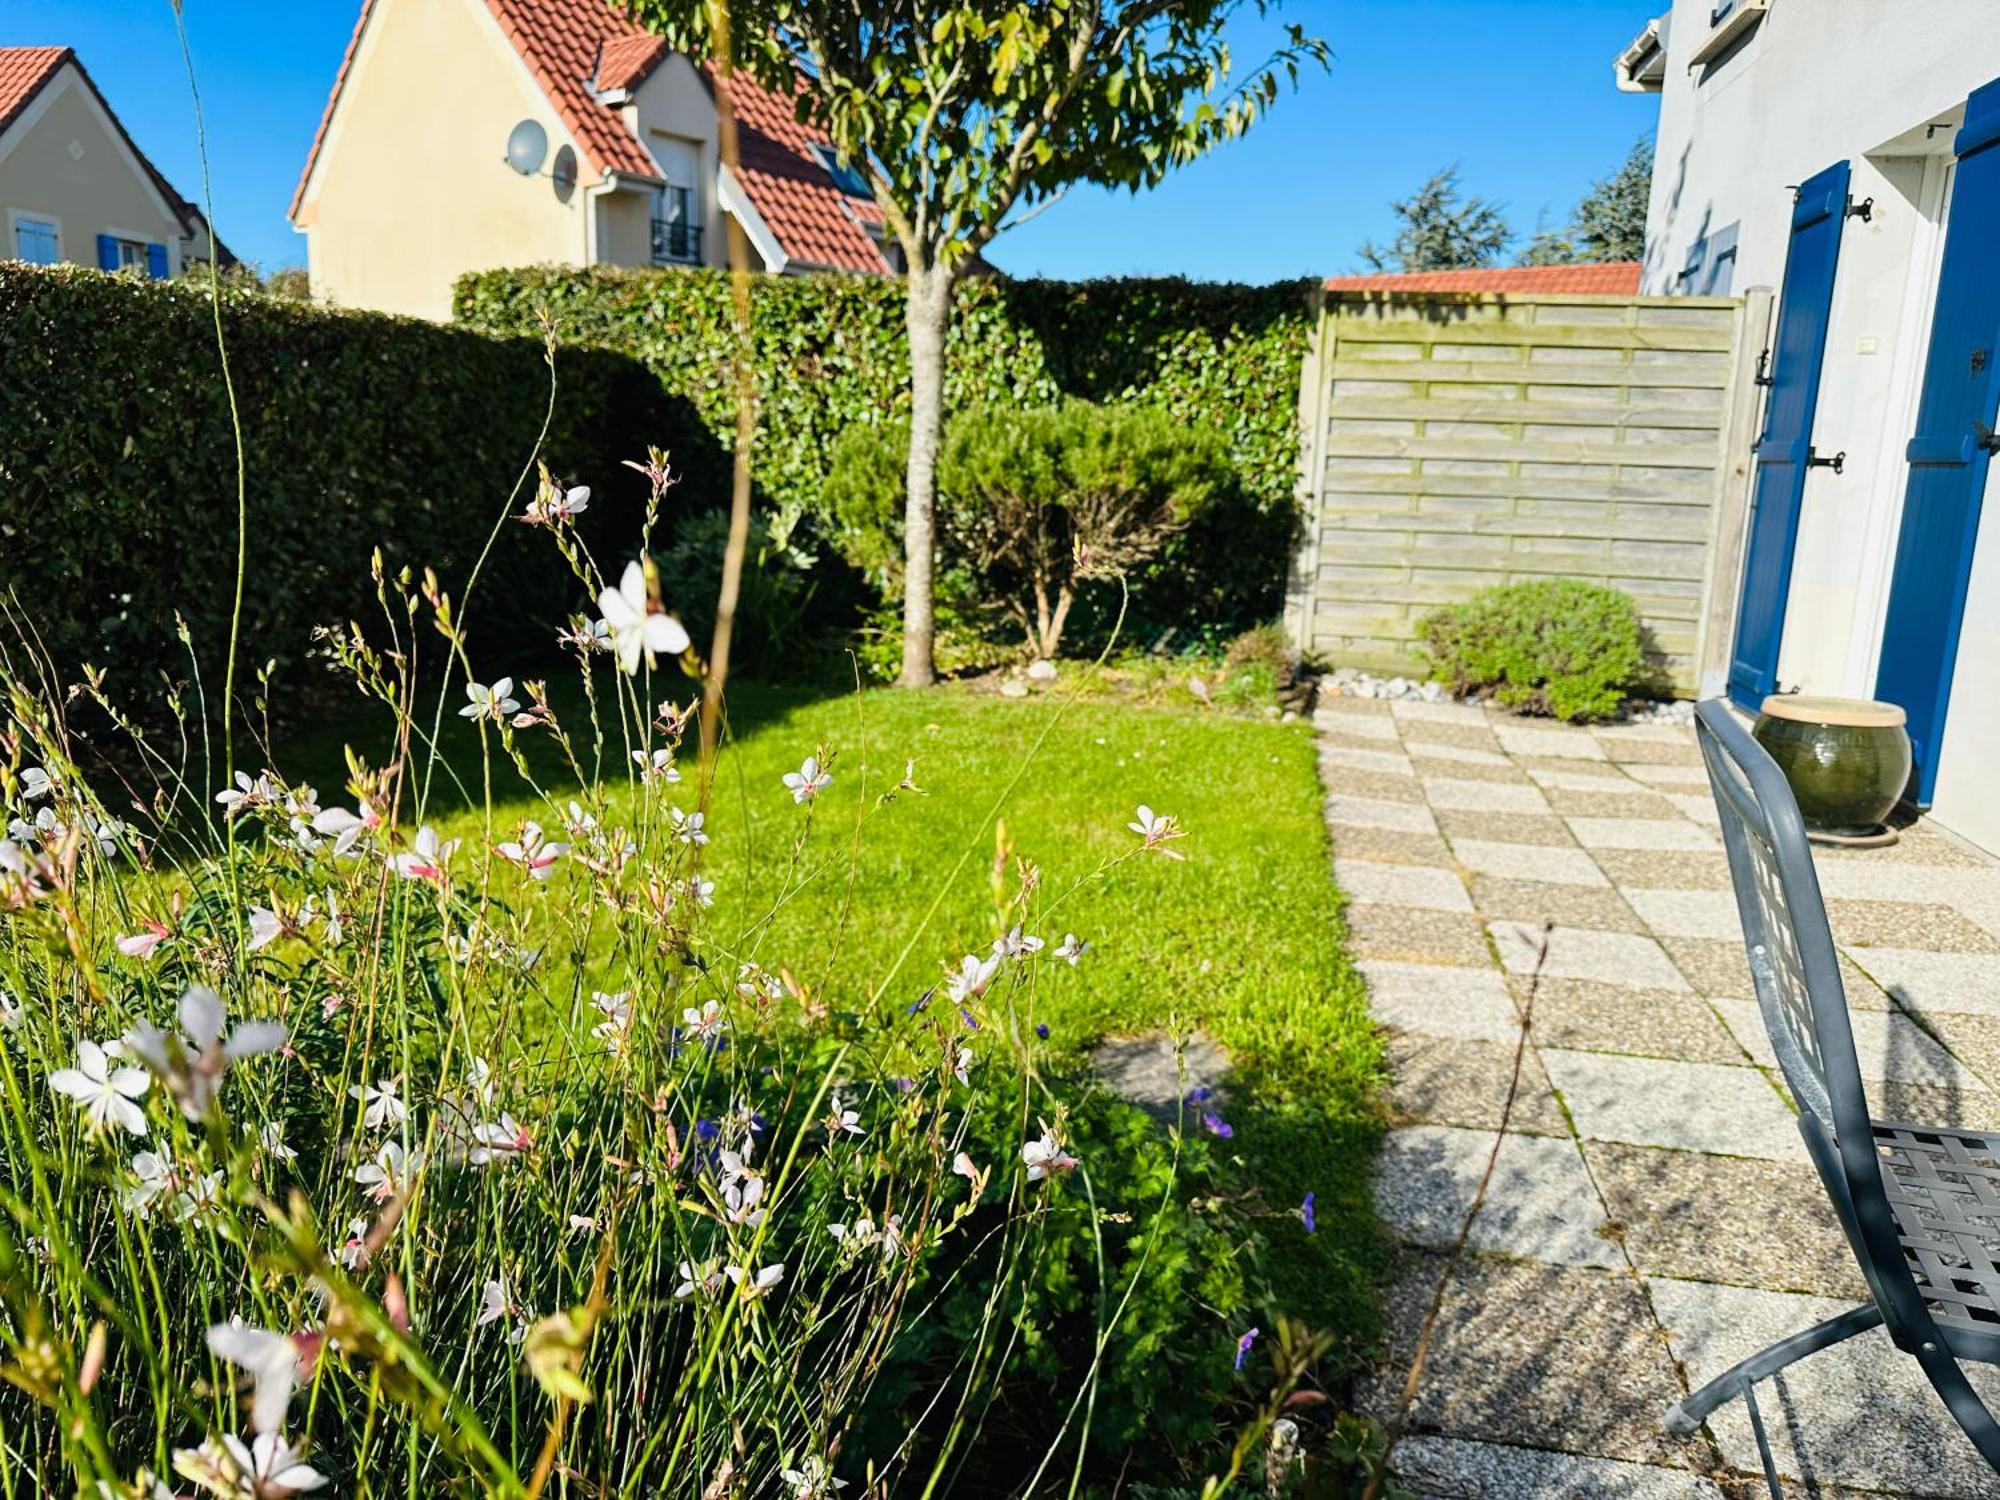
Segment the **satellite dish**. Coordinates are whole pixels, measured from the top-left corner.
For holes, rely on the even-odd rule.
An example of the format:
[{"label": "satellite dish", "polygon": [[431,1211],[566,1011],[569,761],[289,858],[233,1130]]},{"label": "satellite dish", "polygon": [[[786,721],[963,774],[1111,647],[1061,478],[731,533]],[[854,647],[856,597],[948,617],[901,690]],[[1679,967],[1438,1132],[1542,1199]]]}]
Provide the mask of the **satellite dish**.
[{"label": "satellite dish", "polygon": [[546,156],[548,141],[546,130],[540,123],[532,119],[523,119],[511,130],[506,147],[506,161],[520,175],[527,176],[535,174],[540,168]]},{"label": "satellite dish", "polygon": [[568,203],[578,181],[577,157],[572,147],[564,144],[556,153],[551,173],[555,195],[560,202]]}]

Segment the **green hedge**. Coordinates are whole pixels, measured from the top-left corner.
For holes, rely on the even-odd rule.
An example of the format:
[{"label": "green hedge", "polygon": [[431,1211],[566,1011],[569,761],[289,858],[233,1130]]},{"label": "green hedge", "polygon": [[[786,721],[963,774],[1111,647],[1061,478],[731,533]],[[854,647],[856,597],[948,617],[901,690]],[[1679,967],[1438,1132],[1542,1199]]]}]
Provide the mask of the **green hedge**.
[{"label": "green hedge", "polygon": [[[236,540],[234,455],[208,300],[199,285],[154,283],[78,269],[0,264],[0,595],[16,595],[61,669],[72,675],[85,661],[110,670],[123,696],[152,684],[156,670],[185,680],[189,662],[173,635],[176,611],[186,618],[210,686],[227,637]],[[290,684],[318,677],[301,669],[314,624],[377,619],[369,559],[379,544],[390,565],[433,566],[456,592],[531,450],[546,407],[549,371],[538,338],[500,340],[413,320],[340,312],[238,292],[225,301],[224,320],[248,453],[250,523],[244,659],[278,658]],[[617,465],[650,441],[673,445],[686,463],[717,462],[704,428],[631,359],[567,348],[556,359],[562,387],[547,457],[559,474],[597,489],[590,519],[610,546],[632,547],[638,529],[637,477]],[[543,537],[513,524],[504,529],[470,621],[475,648],[516,650],[539,640],[579,599]]]},{"label": "green hedge", "polygon": [[[1054,405],[1065,397],[1152,403],[1224,433],[1252,510],[1221,514],[1183,534],[1155,568],[1141,617],[1222,626],[1254,623],[1277,613],[1296,522],[1297,389],[1313,318],[1313,284],[1305,281],[1259,287],[1158,278],[1069,282],[991,277],[963,283],[947,353],[947,407]],[[775,503],[795,502],[817,513],[831,448],[850,427],[908,415],[908,362],[901,283],[860,277],[758,277],[752,306],[761,406],[756,465],[761,491]],[[466,327],[513,336],[536,329],[544,310],[556,319],[561,340],[636,357],[656,373],[667,391],[688,399],[721,444],[733,430],[731,301],[727,273],[710,270],[643,271],[543,267],[469,274],[456,287],[456,316]]]}]

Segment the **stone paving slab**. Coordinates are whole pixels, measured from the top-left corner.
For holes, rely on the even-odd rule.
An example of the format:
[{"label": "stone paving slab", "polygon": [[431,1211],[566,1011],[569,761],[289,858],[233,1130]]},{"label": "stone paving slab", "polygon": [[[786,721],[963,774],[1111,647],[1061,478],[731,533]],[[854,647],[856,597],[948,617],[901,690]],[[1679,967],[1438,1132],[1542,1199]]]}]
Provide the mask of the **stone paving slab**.
[{"label": "stone paving slab", "polygon": [[1758,1069],[1543,1048],[1541,1060],[1582,1138],[1784,1161],[1808,1160],[1792,1111]]},{"label": "stone paving slab", "polygon": [[[1420,1322],[1445,1271],[1445,1254],[1498,1140],[1496,1176],[1443,1300],[1441,1320],[1394,1464],[1407,1491],[1418,1496],[1762,1496],[1743,1410],[1732,1404],[1691,1439],[1669,1438],[1658,1418],[1705,1375],[1862,1293],[1861,1280],[1802,1144],[1758,1017],[1706,776],[1688,729],[1655,723],[1591,731],[1497,713],[1412,711],[1374,703],[1320,716],[1327,817],[1357,954],[1385,1035],[1390,1132],[1376,1180],[1377,1207],[1404,1247],[1386,1300],[1389,1352],[1359,1387],[1358,1409],[1393,1417]],[[1816,851],[1871,1110],[1877,1117],[2000,1130],[2000,867],[1920,822],[1887,851]],[[1828,1500],[2000,1495],[1910,1363],[1877,1338],[1813,1358],[1762,1389],[1793,1493]],[[1888,1412],[1871,1423],[1849,1354],[1891,1394]],[[1517,1055],[1520,1093],[1502,1122]]]},{"label": "stone paving slab", "polygon": [[[1993,1500],[2000,1495],[2000,1480],[1957,1427],[1913,1360],[1895,1349],[1878,1328],[1799,1362],[1760,1389],[1760,1401],[1775,1458],[1784,1477],[1962,1500]],[[1649,1278],[1647,1287],[1674,1353],[1697,1385],[1768,1344],[1854,1305],[1849,1302],[1782,1292]],[[1748,1419],[1740,1403],[1729,1403],[1708,1423],[1729,1462],[1754,1471],[1758,1461]],[[2000,1405],[2000,1371],[1969,1364],[1968,1371],[1989,1404]]]},{"label": "stone paving slab", "polygon": [[1394,1450],[1393,1465],[1400,1478],[1425,1500],[1728,1500],[1723,1491],[1712,1479],[1683,1470],[1432,1435],[1405,1437]]},{"label": "stone paving slab", "polygon": [[1430,1248],[1448,1248],[1459,1235],[1479,1182],[1491,1160],[1494,1174],[1467,1241],[1474,1248],[1525,1257],[1550,1264],[1623,1268],[1625,1261],[1619,1247],[1603,1233],[1608,1219],[1576,1144],[1567,1139],[1438,1126],[1413,1126],[1388,1133],[1375,1174],[1375,1202],[1384,1223],[1407,1242]]}]

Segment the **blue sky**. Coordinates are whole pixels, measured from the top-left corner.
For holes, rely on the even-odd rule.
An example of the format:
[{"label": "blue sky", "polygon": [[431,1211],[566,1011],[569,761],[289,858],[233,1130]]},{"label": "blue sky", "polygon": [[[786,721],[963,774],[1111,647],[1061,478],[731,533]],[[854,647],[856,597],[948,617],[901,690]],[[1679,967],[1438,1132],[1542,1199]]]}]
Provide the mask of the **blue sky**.
[{"label": "blue sky", "polygon": [[[996,243],[991,258],[1010,273],[1067,276],[1161,273],[1255,281],[1354,269],[1358,243],[1394,233],[1387,204],[1443,164],[1459,162],[1467,189],[1504,202],[1524,240],[1542,209],[1558,220],[1591,180],[1609,173],[1655,121],[1655,101],[1614,91],[1610,61],[1664,0],[1293,0],[1281,14],[1328,40],[1336,56],[1328,74],[1309,74],[1254,133],[1140,196],[1079,190]],[[218,231],[236,251],[266,266],[303,263],[303,243],[283,217],[360,0],[184,0],[207,117]],[[0,44],[71,44],[144,150],[187,196],[200,195],[193,120],[168,0],[5,0],[0,5]],[[1244,20],[1231,40],[1240,60],[1266,55],[1276,25]]]}]

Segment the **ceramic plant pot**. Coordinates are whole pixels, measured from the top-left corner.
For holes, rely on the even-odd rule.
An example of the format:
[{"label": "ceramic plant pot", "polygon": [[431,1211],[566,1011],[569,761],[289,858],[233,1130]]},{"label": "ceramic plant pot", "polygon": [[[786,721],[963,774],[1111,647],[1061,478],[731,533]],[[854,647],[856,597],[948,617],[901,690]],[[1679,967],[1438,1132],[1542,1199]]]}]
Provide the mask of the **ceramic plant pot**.
[{"label": "ceramic plant pot", "polygon": [[1776,694],[1764,700],[1752,734],[1783,771],[1795,795],[1808,833],[1825,840],[1871,839],[1883,836],[1885,821],[1906,788],[1912,767],[1912,754],[1902,707],[1877,701]]}]

